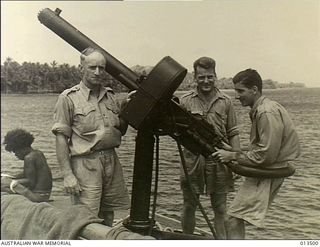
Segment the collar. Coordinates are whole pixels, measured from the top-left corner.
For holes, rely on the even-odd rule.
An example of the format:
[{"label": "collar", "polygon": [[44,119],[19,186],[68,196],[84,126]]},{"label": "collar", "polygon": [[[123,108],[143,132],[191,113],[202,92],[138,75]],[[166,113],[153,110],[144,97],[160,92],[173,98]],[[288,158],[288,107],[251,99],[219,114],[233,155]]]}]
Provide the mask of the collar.
[{"label": "collar", "polygon": [[254,104],[252,108],[249,113],[251,120],[252,118],[256,113],[258,106],[262,104],[262,103],[266,97],[262,95]]},{"label": "collar", "polygon": [[[219,89],[215,87],[215,89],[214,87],[215,95],[212,100],[212,102],[214,102],[219,98],[224,98],[224,97]],[[192,97],[198,97],[200,98],[199,94],[197,89],[194,89],[192,95]]]},{"label": "collar", "polygon": [[[92,91],[91,89],[86,86],[83,82],[82,80],[79,85],[80,86],[80,90],[85,97],[88,102],[90,95],[90,94]],[[99,95],[98,100],[99,101],[103,98],[106,93],[111,90],[112,92],[112,89],[108,87],[107,88],[102,86],[100,86],[100,91]]]}]

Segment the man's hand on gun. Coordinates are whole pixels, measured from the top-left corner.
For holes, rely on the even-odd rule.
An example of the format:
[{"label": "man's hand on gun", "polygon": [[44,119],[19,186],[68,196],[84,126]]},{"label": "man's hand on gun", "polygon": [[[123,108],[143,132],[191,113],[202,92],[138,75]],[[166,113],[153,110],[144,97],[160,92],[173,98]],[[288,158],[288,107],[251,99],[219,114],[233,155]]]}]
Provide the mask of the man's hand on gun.
[{"label": "man's hand on gun", "polygon": [[134,98],[134,96],[137,91],[138,90],[134,90],[129,92],[128,93],[126,96],[122,101],[121,106],[121,110],[123,110],[127,105],[132,98]]},{"label": "man's hand on gun", "polygon": [[220,162],[225,163],[227,163],[235,159],[235,152],[232,152],[232,147],[228,144],[224,142],[222,142],[222,149],[216,148],[216,152],[213,153],[212,156],[214,158]]}]

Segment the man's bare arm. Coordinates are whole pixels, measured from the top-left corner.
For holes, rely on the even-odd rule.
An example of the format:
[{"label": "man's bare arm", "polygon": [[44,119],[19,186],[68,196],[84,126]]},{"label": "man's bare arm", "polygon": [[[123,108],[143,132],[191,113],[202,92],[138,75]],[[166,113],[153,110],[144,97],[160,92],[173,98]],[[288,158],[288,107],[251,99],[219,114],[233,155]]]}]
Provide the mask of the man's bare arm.
[{"label": "man's bare arm", "polygon": [[59,134],[56,134],[56,151],[58,162],[60,166],[64,179],[64,186],[67,193],[74,194],[78,194],[81,190],[77,179],[74,175],[71,166],[70,159],[70,155],[68,143],[68,138],[62,134],[57,133]]},{"label": "man's bare arm", "polygon": [[240,142],[239,135],[235,135],[229,138],[229,140],[230,144],[232,148],[232,151],[241,151],[240,144]]}]

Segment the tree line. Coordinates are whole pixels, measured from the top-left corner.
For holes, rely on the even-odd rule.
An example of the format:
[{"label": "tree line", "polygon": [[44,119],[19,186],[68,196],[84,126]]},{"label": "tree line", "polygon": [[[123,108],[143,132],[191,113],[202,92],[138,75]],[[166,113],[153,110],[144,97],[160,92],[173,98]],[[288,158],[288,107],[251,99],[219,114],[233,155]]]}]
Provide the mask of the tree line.
[{"label": "tree line", "polygon": [[[65,63],[60,65],[55,61],[50,62],[52,63],[26,62],[20,64],[8,56],[1,67],[1,93],[60,93],[64,90],[73,86],[79,83],[82,77],[78,68]],[[272,88],[270,89],[289,87],[305,87],[304,83],[297,83],[291,82],[286,84],[277,82],[269,79],[270,80],[264,80],[264,88]],[[127,88],[107,73],[107,77],[105,82],[105,86],[110,86],[117,92],[123,92],[128,90]],[[188,73],[181,84],[178,90],[189,90],[194,88],[193,73]],[[137,65],[131,68],[139,76],[147,76],[153,67]],[[219,88],[224,89],[232,89],[233,87],[232,78],[220,78],[217,83]]]}]

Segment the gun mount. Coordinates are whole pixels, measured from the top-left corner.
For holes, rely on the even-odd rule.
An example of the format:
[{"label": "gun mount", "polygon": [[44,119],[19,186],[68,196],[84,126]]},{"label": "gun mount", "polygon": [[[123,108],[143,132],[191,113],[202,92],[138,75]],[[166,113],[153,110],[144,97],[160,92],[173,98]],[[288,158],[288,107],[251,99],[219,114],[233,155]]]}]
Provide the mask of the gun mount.
[{"label": "gun mount", "polygon": [[105,69],[112,76],[131,90],[137,90],[136,94],[122,111],[120,115],[133,127],[138,130],[136,141],[131,204],[130,217],[127,227],[133,231],[145,234],[149,231],[153,223],[149,220],[149,215],[153,162],[154,146],[156,134],[168,135],[196,154],[200,154],[207,156],[211,154],[223,138],[215,133],[215,128],[205,121],[192,115],[180,106],[173,98],[173,94],[185,77],[187,70],[169,56],[165,57],[157,64],[146,78],[141,78],[131,70],[74,27],[62,18],[60,16],[61,10],[57,9],[53,11],[47,8],[39,13],[38,18],[40,22],[50,29],[68,43],[80,52],[88,47],[92,47],[100,50],[105,56],[107,61]]},{"label": "gun mount", "polygon": [[[130,90],[137,90],[136,96],[131,101],[121,114],[124,119],[128,121],[130,125],[136,129],[140,129],[142,126],[153,125],[153,129],[161,129],[163,133],[170,135],[173,138],[180,141],[182,145],[197,154],[208,156],[214,151],[214,147],[224,138],[215,132],[215,128],[200,117],[194,117],[179,105],[175,100],[171,99],[174,92],[182,82],[187,72],[187,70],[169,56],[165,57],[155,66],[146,79],[143,79],[130,69],[69,23],[60,16],[61,10],[56,8],[55,12],[48,8],[39,12],[38,17],[39,21],[80,52],[89,47],[95,48],[100,50],[107,59],[105,70],[116,79]],[[174,123],[172,117],[174,116]]]}]

